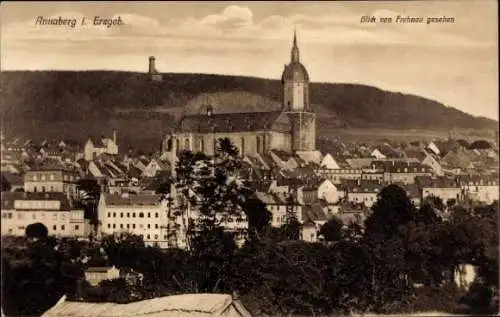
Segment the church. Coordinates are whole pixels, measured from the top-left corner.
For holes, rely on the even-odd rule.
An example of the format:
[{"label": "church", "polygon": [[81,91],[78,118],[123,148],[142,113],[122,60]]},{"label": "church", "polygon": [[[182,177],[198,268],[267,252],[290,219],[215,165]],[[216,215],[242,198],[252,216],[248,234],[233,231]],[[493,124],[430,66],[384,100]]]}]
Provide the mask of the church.
[{"label": "church", "polygon": [[281,79],[282,85],[281,111],[238,113],[219,113],[211,106],[206,106],[206,113],[186,115],[179,120],[174,133],[165,137],[162,143],[162,152],[172,154],[185,150],[213,155],[217,139],[229,138],[238,149],[242,156],[254,156],[258,154],[264,154],[271,150],[282,150],[290,153],[300,151],[315,151],[316,129],[315,114],[311,108],[309,97],[309,76],[307,70],[300,61],[300,55],[295,32],[291,52],[291,60],[284,68]]}]

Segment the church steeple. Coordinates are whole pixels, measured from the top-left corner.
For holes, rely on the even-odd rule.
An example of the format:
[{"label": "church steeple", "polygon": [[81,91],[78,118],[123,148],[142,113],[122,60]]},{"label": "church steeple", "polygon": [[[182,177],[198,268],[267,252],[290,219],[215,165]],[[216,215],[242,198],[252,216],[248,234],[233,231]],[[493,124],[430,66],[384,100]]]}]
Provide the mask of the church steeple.
[{"label": "church steeple", "polygon": [[291,57],[291,62],[300,62],[299,49],[297,43],[296,30],[294,30],[293,47],[292,46]]}]

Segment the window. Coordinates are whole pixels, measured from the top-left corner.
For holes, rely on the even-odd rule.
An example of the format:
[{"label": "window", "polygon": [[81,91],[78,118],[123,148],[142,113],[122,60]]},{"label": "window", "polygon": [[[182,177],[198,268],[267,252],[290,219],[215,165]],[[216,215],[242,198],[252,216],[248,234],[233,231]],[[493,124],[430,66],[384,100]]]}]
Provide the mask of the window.
[{"label": "window", "polygon": [[61,225],[61,230],[65,230],[65,225]]},{"label": "window", "polygon": [[50,186],[50,192],[54,192],[54,190],[53,186]]},{"label": "window", "polygon": [[120,224],[120,228],[123,229],[123,224]]},{"label": "window", "polygon": [[128,225],[127,223],[126,228],[129,229],[130,227],[129,223]]},{"label": "window", "polygon": [[148,223],[147,228],[150,229],[150,224],[149,225]]},{"label": "window", "polygon": [[111,225],[114,227],[112,228],[116,228],[116,224]]},{"label": "window", "polygon": [[46,179],[45,175],[41,175],[41,180],[43,181],[47,180]]},{"label": "window", "polygon": [[150,239],[150,235],[148,233],[147,238],[149,241]]},{"label": "window", "polygon": [[120,218],[123,218],[124,215],[122,211],[120,214]]},{"label": "window", "polygon": [[136,213],[134,212],[132,215],[133,219],[134,218],[136,217]]},{"label": "window", "polygon": [[108,227],[109,230],[111,228],[111,224],[108,224],[107,228]]},{"label": "window", "polygon": [[200,152],[204,152],[205,147],[204,144],[204,140],[203,137],[200,141]]},{"label": "window", "polygon": [[136,225],[134,224],[132,224],[132,228],[135,229],[136,227]]},{"label": "window", "polygon": [[158,240],[158,236],[159,238],[158,234],[155,234],[154,237],[155,240]]},{"label": "window", "polygon": [[150,212],[149,214],[148,212],[147,217],[150,218],[151,216]]},{"label": "window", "polygon": [[55,232],[56,229],[56,225],[53,225],[52,228]]},{"label": "window", "polygon": [[142,212],[139,213],[139,218],[144,218],[144,213]]},{"label": "window", "polygon": [[164,240],[167,240],[167,235],[164,235]]},{"label": "window", "polygon": [[116,218],[116,212],[113,213],[113,218]]},{"label": "window", "polygon": [[108,213],[108,218],[110,218],[111,217],[111,213],[109,211]]},{"label": "window", "polygon": [[155,217],[158,218],[159,216],[159,214],[157,213],[155,213]]},{"label": "window", "polygon": [[157,223],[156,225],[155,223],[155,229],[158,229],[159,228]]},{"label": "window", "polygon": [[260,153],[261,152],[260,145],[260,138],[258,135],[256,138],[256,147],[257,153]]},{"label": "window", "polygon": [[79,225],[75,225],[75,230],[79,230]]},{"label": "window", "polygon": [[127,213],[127,218],[130,218],[130,213]]},{"label": "window", "polygon": [[52,174],[50,174],[49,178],[51,181],[54,180],[54,175]]}]

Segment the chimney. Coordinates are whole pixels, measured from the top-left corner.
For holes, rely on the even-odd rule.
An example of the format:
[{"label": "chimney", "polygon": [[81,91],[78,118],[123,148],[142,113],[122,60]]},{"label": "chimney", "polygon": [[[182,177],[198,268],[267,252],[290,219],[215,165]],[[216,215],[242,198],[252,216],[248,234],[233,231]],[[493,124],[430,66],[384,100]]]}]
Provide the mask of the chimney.
[{"label": "chimney", "polygon": [[115,142],[117,142],[116,135],[116,130],[113,130],[113,142],[116,144],[114,145],[118,144]]},{"label": "chimney", "polygon": [[211,117],[213,113],[213,107],[210,105],[208,105],[207,108],[207,116]]},{"label": "chimney", "polygon": [[154,56],[150,56],[149,59],[149,74],[154,74],[156,72],[155,67],[155,58]]}]

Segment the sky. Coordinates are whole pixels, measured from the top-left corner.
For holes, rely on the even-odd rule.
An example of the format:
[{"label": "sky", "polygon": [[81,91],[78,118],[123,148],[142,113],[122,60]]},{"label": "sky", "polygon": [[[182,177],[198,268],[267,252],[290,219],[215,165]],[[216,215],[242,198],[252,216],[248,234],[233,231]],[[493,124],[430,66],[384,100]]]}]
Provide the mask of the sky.
[{"label": "sky", "polygon": [[[118,70],[147,72],[149,55],[155,56],[157,71],[169,73],[205,73],[252,76],[279,79],[284,65],[289,62],[293,33],[296,28],[302,63],[308,68],[311,82],[354,83],[370,85],[386,90],[418,95],[435,100],[468,113],[498,120],[498,13],[496,0],[409,1],[285,2],[84,2],[2,2],[1,7],[1,70]],[[35,25],[38,16],[45,18],[75,18],[78,24],[73,28],[59,25]],[[106,18],[121,18],[123,25],[110,27],[93,25],[94,16]],[[392,17],[394,23],[361,23],[361,16]],[[398,17],[424,17],[424,23],[395,23]],[[444,17],[455,19],[453,23],[427,23],[427,17]],[[83,16],[87,25],[80,25]]]}]

